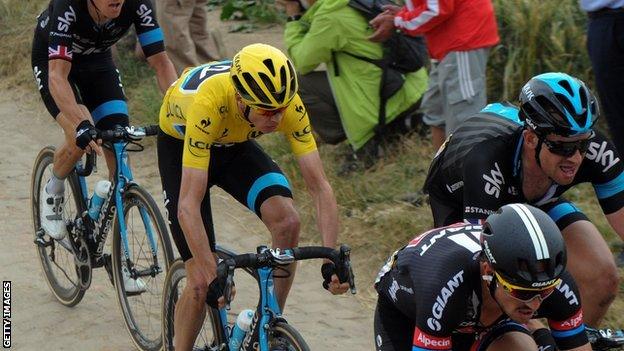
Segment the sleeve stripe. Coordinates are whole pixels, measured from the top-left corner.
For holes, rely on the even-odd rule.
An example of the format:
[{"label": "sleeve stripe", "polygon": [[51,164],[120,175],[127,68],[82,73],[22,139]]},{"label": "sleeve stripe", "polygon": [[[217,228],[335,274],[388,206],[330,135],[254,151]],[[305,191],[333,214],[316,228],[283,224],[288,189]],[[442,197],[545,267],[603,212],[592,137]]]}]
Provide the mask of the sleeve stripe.
[{"label": "sleeve stripe", "polygon": [[554,207],[548,211],[548,215],[550,216],[552,220],[556,222],[560,219],[566,215],[576,212],[580,212],[583,213],[578,208],[569,202],[564,202]]},{"label": "sleeve stripe", "polygon": [[599,199],[604,199],[612,196],[624,190],[624,172],[623,172],[615,178],[606,183],[600,184],[593,184],[596,194]]},{"label": "sleeve stripe", "polygon": [[138,35],[138,37],[142,47],[161,41],[163,41],[163,34],[161,28],[157,28],[152,30],[151,30]]},{"label": "sleeve stripe", "polygon": [[579,334],[585,331],[585,326],[586,325],[582,324],[576,328],[570,330],[564,331],[556,331],[558,330],[551,329],[551,333],[554,338],[565,338]]}]

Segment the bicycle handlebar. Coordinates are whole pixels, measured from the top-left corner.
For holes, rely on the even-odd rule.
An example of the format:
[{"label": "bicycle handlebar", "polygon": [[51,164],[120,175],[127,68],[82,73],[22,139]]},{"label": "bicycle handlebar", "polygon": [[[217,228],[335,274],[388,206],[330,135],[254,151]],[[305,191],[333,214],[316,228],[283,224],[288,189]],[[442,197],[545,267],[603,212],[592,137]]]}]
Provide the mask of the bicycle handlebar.
[{"label": "bicycle handlebar", "polygon": [[350,248],[343,244],[338,250],[326,247],[317,246],[299,247],[288,249],[278,250],[280,249],[272,250],[262,246],[258,247],[259,254],[250,253],[238,255],[226,259],[219,263],[217,267],[217,278],[225,280],[224,293],[226,308],[228,308],[231,301],[231,293],[233,285],[233,275],[235,268],[251,268],[255,269],[267,267],[273,267],[284,266],[297,261],[311,259],[329,259],[335,264],[340,282],[348,282],[352,294],[356,293],[353,270],[350,261]]},{"label": "bicycle handlebar", "polygon": [[[159,125],[147,125],[137,127],[131,126],[127,127],[117,126],[114,129],[108,130],[97,131],[97,139],[100,139],[104,142],[136,142],[147,136],[158,135]],[[96,165],[96,154],[93,152],[88,153],[84,167],[80,163],[76,167],[76,172],[79,176],[86,177],[90,175]]]}]

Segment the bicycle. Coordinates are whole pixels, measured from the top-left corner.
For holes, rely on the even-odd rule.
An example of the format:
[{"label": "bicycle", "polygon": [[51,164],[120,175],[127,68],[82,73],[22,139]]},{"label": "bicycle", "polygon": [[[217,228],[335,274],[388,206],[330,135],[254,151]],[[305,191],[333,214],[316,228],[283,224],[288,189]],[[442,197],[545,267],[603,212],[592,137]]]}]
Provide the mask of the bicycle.
[{"label": "bicycle", "polygon": [[[350,262],[350,249],[344,244],[339,250],[323,247],[300,247],[289,249],[270,249],[265,246],[258,246],[256,254],[237,255],[233,252],[218,245],[215,252],[220,261],[217,268],[217,276],[224,281],[224,295],[226,307],[217,310],[207,306],[205,322],[192,350],[213,351],[239,351],[229,349],[228,345],[234,321],[228,321],[228,312],[232,296],[233,278],[235,268],[243,269],[256,280],[260,295],[250,329],[242,343],[240,350],[248,350],[251,342],[254,350],[265,351],[281,350],[296,351],[309,351],[310,349],[300,333],[283,318],[272,287],[274,278],[285,277],[274,275],[274,271],[299,260],[322,258],[330,259],[337,267],[340,280],[349,282],[352,294],[356,293],[353,273]],[[173,351],[175,305],[182,290],[183,281],[186,276],[182,260],[176,260],[167,275],[163,304],[163,333],[165,351]]]},{"label": "bicycle", "polygon": [[[89,214],[89,193],[86,180],[96,166],[96,153],[88,153],[85,162],[80,160],[67,178],[66,201],[62,210],[65,214],[68,235],[62,240],[55,240],[46,235],[40,224],[40,193],[45,185],[45,180],[50,177],[55,149],[51,146],[44,147],[36,157],[31,184],[31,199],[36,248],[47,284],[58,301],[68,307],[78,305],[91,283],[93,268],[105,267],[116,290],[117,299],[121,308],[125,324],[136,346],[142,350],[160,350],[162,346],[160,319],[160,295],[164,278],[173,260],[173,253],[166,225],[158,208],[151,195],[134,181],[128,160],[128,152],[138,152],[144,149],[138,142],[144,137],[158,134],[158,126],[136,127],[118,127],[112,130],[98,131],[98,138],[109,148],[114,151],[116,167],[114,178],[109,191],[103,202],[99,216],[94,221]],[[111,255],[103,253],[104,246],[112,225],[113,238]],[[143,282],[142,288],[132,292],[125,288],[132,278],[135,284]],[[153,306],[155,300],[158,307]]]}]

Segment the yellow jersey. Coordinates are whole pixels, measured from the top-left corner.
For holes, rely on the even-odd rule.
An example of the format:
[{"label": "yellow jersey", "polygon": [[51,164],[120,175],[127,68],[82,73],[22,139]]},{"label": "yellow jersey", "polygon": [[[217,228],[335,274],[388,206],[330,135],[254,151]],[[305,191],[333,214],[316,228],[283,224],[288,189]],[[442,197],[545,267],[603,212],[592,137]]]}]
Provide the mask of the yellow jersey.
[{"label": "yellow jersey", "polygon": [[[167,91],[159,114],[159,125],[163,132],[170,136],[184,141],[183,166],[200,169],[208,169],[210,157],[210,149],[213,144],[224,144],[239,143],[259,137],[263,133],[255,128],[240,112],[235,97],[235,90],[229,76],[231,61],[212,62],[186,70],[182,75]],[[276,131],[283,133],[289,143],[294,154],[299,156],[316,150],[316,144],[311,132],[310,122],[305,108],[298,93],[286,109]]]}]

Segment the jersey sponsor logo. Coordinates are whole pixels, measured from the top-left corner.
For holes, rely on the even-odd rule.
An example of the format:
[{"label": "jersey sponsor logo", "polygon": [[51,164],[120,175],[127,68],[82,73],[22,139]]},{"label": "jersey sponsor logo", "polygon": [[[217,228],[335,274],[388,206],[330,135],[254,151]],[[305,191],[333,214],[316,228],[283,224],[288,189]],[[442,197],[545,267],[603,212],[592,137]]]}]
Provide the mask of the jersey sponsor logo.
[{"label": "jersey sponsor logo", "polygon": [[308,141],[311,134],[311,127],[308,123],[301,131],[296,131],[292,132],[292,136],[298,141],[304,143]]},{"label": "jersey sponsor logo", "polygon": [[494,169],[490,170],[490,175],[483,174],[482,176],[485,181],[486,179],[485,187],[484,189],[486,193],[493,196],[498,199],[499,198],[502,185],[505,183],[502,173],[496,161],[494,164]]},{"label": "jersey sponsor logo", "polygon": [[71,60],[73,56],[72,50],[69,49],[65,46],[59,45],[55,47],[49,47],[48,50],[48,57],[51,59],[58,59],[56,58],[62,59]]},{"label": "jersey sponsor logo", "polygon": [[453,294],[456,288],[458,288],[464,281],[463,275],[464,271],[462,270],[457,273],[449,280],[447,281],[445,286],[443,286],[435,300],[435,302],[432,307],[432,316],[427,321],[428,327],[438,332],[441,328],[439,321],[442,317],[444,310],[449,299]]},{"label": "jersey sponsor logo", "polygon": [[152,15],[151,15],[153,11],[148,6],[142,3],[136,13],[141,19],[141,26],[148,27],[154,27],[155,25]]},{"label": "jersey sponsor logo", "polygon": [[619,157],[616,157],[613,150],[607,150],[608,142],[604,141],[600,144],[596,142],[591,142],[589,146],[588,151],[585,157],[598,163],[604,167],[602,171],[604,173],[606,172],[619,162]]},{"label": "jersey sponsor logo", "polygon": [[263,132],[256,130],[252,130],[248,133],[247,138],[248,139],[254,139],[264,134],[263,133]]},{"label": "jersey sponsor logo", "polygon": [[48,16],[47,16],[41,20],[39,24],[42,29],[44,28],[48,25],[50,17]]},{"label": "jersey sponsor logo", "polygon": [[204,118],[206,119],[202,119],[199,124],[195,124],[195,127],[200,131],[205,134],[210,135],[210,131],[209,133],[206,129],[207,128],[211,125],[211,122],[209,118]]},{"label": "jersey sponsor logo", "polygon": [[582,309],[579,309],[576,314],[569,318],[563,321],[549,321],[549,326],[553,329],[562,331],[575,329],[583,324],[583,316]]},{"label": "jersey sponsor logo", "polygon": [[44,87],[43,86],[41,82],[41,77],[42,72],[39,68],[38,66],[34,66],[33,71],[36,81],[38,88],[38,90],[40,90]]},{"label": "jersey sponsor logo", "polygon": [[71,24],[71,23],[76,21],[76,15],[74,10],[72,6],[69,6],[69,10],[64,13],[63,16],[58,16],[57,19],[58,19],[57,30],[63,32],[67,33]]},{"label": "jersey sponsor logo", "polygon": [[495,210],[484,209],[482,208],[471,206],[466,206],[464,210],[465,214],[466,213],[483,214],[488,215],[492,214],[496,212]]},{"label": "jersey sponsor logo", "polygon": [[561,282],[557,285],[556,289],[564,295],[570,305],[579,305],[579,302],[577,296],[567,283],[562,282]]},{"label": "jersey sponsor logo", "polygon": [[450,185],[446,184],[446,187],[450,194],[454,192],[462,187],[463,187],[464,183],[463,181],[460,181]]},{"label": "jersey sponsor logo", "polygon": [[[449,234],[450,234],[462,231],[470,231],[474,228],[478,231],[480,230],[480,226],[474,227],[476,226],[467,225],[460,223],[461,224],[446,227],[439,232],[439,233],[432,236],[427,244],[425,244],[421,247],[420,256],[423,256],[437,241],[439,239]],[[422,240],[422,236],[418,238],[417,237],[417,241],[413,240],[407,247],[411,247],[415,246]],[[426,234],[433,232],[431,231],[425,233]]]},{"label": "jersey sponsor logo", "polygon": [[403,291],[409,294],[413,295],[414,293],[412,288],[407,287],[400,285],[393,277],[393,281],[388,291],[392,299],[396,302],[397,302],[397,292],[399,291]]},{"label": "jersey sponsor logo", "polygon": [[168,103],[167,105],[166,116],[167,118],[172,117],[176,117],[180,119],[186,120],[186,119],[183,112],[181,107],[177,104],[173,103]]},{"label": "jersey sponsor logo", "polygon": [[422,331],[418,327],[415,329],[413,342],[414,346],[421,348],[437,350],[446,350],[451,348],[451,337],[438,337],[430,335]]},{"label": "jersey sponsor logo", "polygon": [[209,150],[211,145],[207,143],[202,141],[196,140],[191,137],[189,139],[188,149],[191,154],[197,157],[207,157],[210,155],[204,150]]},{"label": "jersey sponsor logo", "polygon": [[300,121],[304,118],[307,113],[303,105],[296,105],[295,107],[295,111],[300,114],[301,114],[301,118],[300,116],[299,121]]},{"label": "jersey sponsor logo", "polygon": [[221,114],[225,114],[229,112],[229,110],[227,106],[220,106],[219,109],[219,113]]}]

